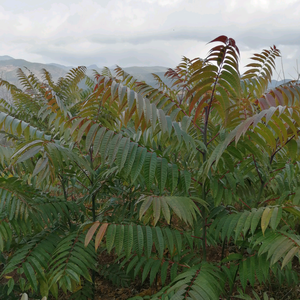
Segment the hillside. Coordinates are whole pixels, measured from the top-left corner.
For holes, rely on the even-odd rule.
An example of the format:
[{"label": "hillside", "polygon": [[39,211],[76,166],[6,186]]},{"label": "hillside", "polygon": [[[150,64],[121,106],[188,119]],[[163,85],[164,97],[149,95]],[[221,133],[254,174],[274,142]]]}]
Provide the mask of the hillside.
[{"label": "hillside", "polygon": [[[38,76],[42,69],[46,69],[51,73],[55,82],[60,77],[65,75],[72,67],[54,63],[46,64],[31,62],[21,59],[15,59],[7,55],[3,55],[5,56],[0,56],[0,77],[20,87],[17,75],[17,69],[22,68],[26,73],[26,68]],[[135,66],[123,68],[125,71],[133,76],[140,81],[144,81],[150,85],[156,87],[156,82],[152,75],[154,73],[161,77],[167,85],[171,85],[171,81],[163,77],[168,67],[156,66],[145,66],[143,67]],[[93,78],[94,70],[101,73],[101,69],[96,65],[87,66],[87,75]],[[274,80],[270,83],[269,88],[273,88],[278,86],[283,83],[292,80],[287,78],[285,81],[281,80],[281,81]],[[110,67],[110,68],[113,73],[114,67]],[[3,92],[0,96],[3,97]]]},{"label": "hillside", "polygon": [[[65,75],[73,66],[66,66],[54,63],[46,64],[31,62],[21,59],[15,59],[9,56],[5,55],[6,56],[0,56],[0,77],[20,87],[17,76],[17,71],[20,67],[25,71],[27,69],[34,73],[34,74],[39,75],[42,69],[47,69],[52,75],[55,82],[59,77],[60,77]],[[151,74],[154,73],[162,77],[167,69],[166,67],[157,66],[145,67],[134,67],[123,68],[126,72],[131,74],[141,81],[146,81],[148,84],[155,85],[155,82]],[[101,73],[101,69],[95,65],[91,65],[87,67],[87,76],[93,77],[93,69]],[[113,71],[113,68],[110,69]]]},{"label": "hillside", "polygon": [[56,80],[60,77],[65,75],[67,71],[60,67],[50,64],[45,64],[30,62],[27,61],[22,59],[15,59],[11,58],[8,56],[1,56],[0,59],[0,74],[1,78],[19,86],[19,84],[17,76],[17,71],[20,67],[21,68],[26,71],[26,68],[35,74],[38,75],[43,68],[47,69],[52,75],[54,80]]}]

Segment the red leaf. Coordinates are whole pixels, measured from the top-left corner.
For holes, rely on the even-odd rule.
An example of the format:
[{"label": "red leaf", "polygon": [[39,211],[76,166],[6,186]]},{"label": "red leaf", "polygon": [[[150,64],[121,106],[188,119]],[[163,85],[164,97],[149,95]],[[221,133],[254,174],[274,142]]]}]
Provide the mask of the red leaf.
[{"label": "red leaf", "polygon": [[98,89],[99,85],[97,83],[94,88],[94,92],[95,91]]},{"label": "red leaf", "polygon": [[268,105],[266,100],[263,98],[259,98],[261,99],[258,99],[261,109],[264,110],[270,107],[268,106],[270,105]]},{"label": "red leaf", "polygon": [[235,48],[235,49],[240,56],[239,48],[236,46],[236,43],[234,39],[230,38],[229,39],[229,45],[230,45]]},{"label": "red leaf", "polygon": [[225,45],[228,40],[228,37],[224,35],[222,35],[209,42],[210,43],[215,42],[219,42],[217,41],[222,42],[223,42]]},{"label": "red leaf", "polygon": [[218,53],[225,48],[224,47],[223,45],[219,45],[217,46],[216,46],[209,51],[209,53],[211,53],[217,51]]},{"label": "red leaf", "polygon": [[281,93],[276,89],[274,90],[273,91],[275,95],[278,100],[279,104],[283,106],[285,105],[283,97]]},{"label": "red leaf", "polygon": [[278,106],[276,104],[276,102],[273,96],[269,94],[266,94],[265,97],[267,101],[267,102],[270,106],[274,106],[274,107]]},{"label": "red leaf", "polygon": [[198,117],[202,112],[203,115],[204,109],[205,107],[209,105],[205,102],[211,98],[211,95],[209,94],[203,97],[203,98],[198,105],[195,113],[194,120],[194,122],[195,124]]}]

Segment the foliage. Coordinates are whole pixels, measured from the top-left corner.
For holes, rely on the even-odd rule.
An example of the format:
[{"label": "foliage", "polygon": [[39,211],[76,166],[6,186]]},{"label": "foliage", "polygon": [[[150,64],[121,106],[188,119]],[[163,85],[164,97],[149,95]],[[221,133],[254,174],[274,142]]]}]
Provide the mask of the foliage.
[{"label": "foliage", "polygon": [[[245,295],[244,293],[240,291],[240,295],[239,295],[235,298],[247,300],[252,300],[252,299],[249,295]],[[274,300],[274,298],[269,298],[266,292],[263,295],[263,300]],[[252,291],[255,298],[253,299],[259,300],[261,299],[258,294],[254,291]]]},{"label": "foliage", "polygon": [[[279,51],[275,46],[254,55],[244,74],[239,73],[239,50],[234,40],[225,36],[221,36],[210,42],[217,43],[204,60],[183,58],[182,63],[164,75],[173,81],[172,87],[168,86],[156,75],[157,88],[138,81],[118,67],[114,75],[107,69],[93,78],[86,78],[84,66],[73,69],[55,84],[47,70],[42,70],[43,80],[19,70],[18,75],[23,86],[22,90],[1,79],[0,84],[11,91],[13,102],[1,100],[0,126],[10,146],[0,146],[1,175],[0,182],[0,250],[2,284],[0,294],[12,298],[21,292],[33,297],[57,297],[60,292],[72,294],[72,299],[92,299],[95,294],[94,282],[98,273],[117,285],[128,286],[136,277],[140,282],[163,287],[150,299],[230,299],[238,285],[245,291],[247,286],[276,283],[291,286],[298,285],[299,276],[295,268],[300,248],[299,226],[300,206],[299,162],[300,88],[297,82],[290,82],[269,91],[268,87]],[[99,263],[98,257],[110,255],[115,261],[108,266]],[[81,90],[77,84],[86,79],[86,90]]]}]

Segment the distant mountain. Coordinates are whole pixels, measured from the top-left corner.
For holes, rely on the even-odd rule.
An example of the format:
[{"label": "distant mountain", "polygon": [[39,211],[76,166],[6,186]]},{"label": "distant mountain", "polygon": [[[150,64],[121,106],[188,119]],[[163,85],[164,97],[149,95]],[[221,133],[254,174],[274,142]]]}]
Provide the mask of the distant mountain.
[{"label": "distant mountain", "polygon": [[[46,64],[31,62],[21,59],[15,59],[7,55],[3,55],[5,56],[0,56],[0,77],[20,87],[21,87],[18,79],[16,71],[20,68],[27,72],[26,68],[41,78],[41,70],[44,69],[48,70],[51,74],[55,82],[58,78],[63,76],[73,67],[54,63]],[[157,85],[156,81],[152,75],[153,72],[158,75],[169,87],[172,83],[169,79],[165,78],[164,75],[168,68],[160,66],[146,66],[142,67],[134,66],[124,68],[123,67],[124,71],[134,76],[138,81],[144,81],[151,86],[156,87]],[[94,64],[87,67],[87,75],[93,78],[94,70],[100,73],[102,69]],[[273,80],[269,85],[269,89],[273,88],[281,84],[286,83],[291,79],[287,79],[285,80],[279,80],[281,81]],[[114,67],[109,67],[112,72],[114,72]]]},{"label": "distant mountain", "polygon": [[73,67],[71,66],[66,66],[59,64],[53,63],[49,63],[49,65],[58,67],[66,70],[67,71],[71,69]]},{"label": "distant mountain", "polygon": [[166,67],[156,66],[149,66],[140,67],[135,66],[131,67],[124,68],[124,70],[128,73],[132,74],[134,73],[145,74],[161,72],[166,72],[167,70],[167,68]]},{"label": "distant mountain", "polygon": [[144,81],[148,84],[154,87],[155,87],[157,83],[152,75],[152,73],[153,73],[159,76],[167,85],[171,85],[171,81],[166,78],[164,78],[164,75],[168,68],[159,66],[142,67],[138,67],[134,66],[136,67],[129,67],[123,68],[124,71],[133,76],[138,80],[140,81]]},{"label": "distant mountain", "polygon": [[56,80],[60,77],[65,75],[69,68],[64,69],[60,67],[50,64],[45,64],[29,62],[25,60],[21,59],[14,59],[8,56],[0,56],[0,77],[3,79],[20,87],[20,84],[18,80],[17,71],[20,68],[22,68],[24,72],[27,72],[26,68],[41,78],[41,71],[43,68],[48,70],[52,75],[54,80]]},{"label": "distant mountain", "polygon": [[13,57],[6,55],[2,56],[0,56],[0,60],[6,60],[15,59]]},{"label": "distant mountain", "polygon": [[286,80],[282,80],[276,81],[278,80],[272,80],[268,87],[270,89],[275,88],[283,84],[285,84],[293,80],[294,79],[284,79]]},{"label": "distant mountain", "polygon": [[95,69],[99,69],[97,65],[93,64],[89,66],[87,66],[87,69],[93,69],[91,70]]},{"label": "distant mountain", "polygon": [[[26,72],[29,70],[40,78],[41,78],[41,70],[44,69],[48,70],[51,74],[55,82],[59,77],[60,77],[65,75],[73,66],[65,66],[60,64],[52,63],[46,64],[31,62],[21,59],[15,59],[9,56],[5,55],[0,57],[0,77],[5,80],[9,81],[19,87],[21,87],[17,76],[17,71],[20,67]],[[130,67],[124,68],[125,71],[133,76],[140,81],[144,81],[151,85],[157,85],[151,73],[155,73],[163,78],[163,74],[166,72],[167,68],[159,66],[143,67],[135,67]],[[93,78],[94,70],[100,73],[102,69],[94,64],[87,67],[87,75]],[[110,67],[111,71],[113,72],[114,67]]]}]

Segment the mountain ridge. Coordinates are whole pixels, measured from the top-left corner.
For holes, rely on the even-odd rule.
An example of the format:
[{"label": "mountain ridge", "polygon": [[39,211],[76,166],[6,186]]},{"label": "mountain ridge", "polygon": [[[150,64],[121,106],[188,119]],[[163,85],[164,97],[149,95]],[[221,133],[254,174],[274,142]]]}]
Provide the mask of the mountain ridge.
[{"label": "mountain ridge", "polygon": [[[46,64],[44,63],[32,62],[22,59],[16,59],[6,55],[3,56],[0,56],[0,77],[5,80],[19,87],[21,87],[18,80],[17,71],[20,68],[26,72],[26,69],[34,73],[37,77],[41,79],[41,70],[45,69],[50,72],[55,82],[58,78],[65,75],[73,66],[65,66],[60,64],[54,63],[50,63]],[[142,67],[136,66],[122,68],[127,72],[132,75],[136,78],[141,81],[145,81],[151,85],[155,85],[155,81],[150,73],[160,73],[156,75],[163,75],[168,68],[160,66],[146,66]],[[93,78],[93,70],[100,72],[104,69],[99,67],[95,64],[87,66],[87,75]],[[109,68],[113,73],[114,67]]]},{"label": "mountain ridge", "polygon": [[[40,79],[42,79],[41,70],[45,69],[50,72],[54,81],[56,81],[61,77],[66,75],[66,73],[74,66],[67,66],[55,63],[50,63],[46,64],[44,63],[32,62],[22,59],[16,59],[8,55],[0,56],[0,77],[5,80],[15,85],[20,88],[21,86],[18,80],[17,70],[20,68],[26,73],[26,72],[30,71],[36,75]],[[170,86],[172,81],[163,76],[168,69],[167,67],[159,66],[131,66],[123,68],[123,70],[133,76],[140,81],[144,81],[151,86],[156,87],[157,85],[156,81],[151,74],[154,73],[162,78],[163,82]],[[99,67],[95,64],[87,66],[87,75],[92,78],[94,74],[93,71],[101,72],[103,68]],[[269,89],[274,88],[282,83],[290,81],[292,79],[287,79],[283,80],[273,80],[269,85]],[[109,68],[113,73],[116,66]]]}]

